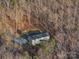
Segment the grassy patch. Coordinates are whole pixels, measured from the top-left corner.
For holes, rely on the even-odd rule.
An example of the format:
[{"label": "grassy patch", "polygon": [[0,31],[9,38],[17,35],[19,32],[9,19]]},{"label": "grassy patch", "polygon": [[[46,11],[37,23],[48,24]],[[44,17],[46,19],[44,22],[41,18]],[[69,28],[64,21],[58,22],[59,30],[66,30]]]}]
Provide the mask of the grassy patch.
[{"label": "grassy patch", "polygon": [[52,37],[50,40],[51,41],[45,42],[44,41],[41,45],[41,47],[43,51],[45,54],[49,54],[49,53],[53,52],[56,46],[56,42],[55,38]]},{"label": "grassy patch", "polygon": [[34,56],[34,59],[40,59],[39,56]]},{"label": "grassy patch", "polygon": [[2,21],[2,17],[0,15],[0,21]]},{"label": "grassy patch", "polygon": [[16,4],[16,0],[10,0],[12,5],[14,6]]},{"label": "grassy patch", "polygon": [[45,50],[44,51],[48,53],[52,52],[54,49],[56,45],[56,42],[54,38],[53,40],[52,40],[45,45]]}]

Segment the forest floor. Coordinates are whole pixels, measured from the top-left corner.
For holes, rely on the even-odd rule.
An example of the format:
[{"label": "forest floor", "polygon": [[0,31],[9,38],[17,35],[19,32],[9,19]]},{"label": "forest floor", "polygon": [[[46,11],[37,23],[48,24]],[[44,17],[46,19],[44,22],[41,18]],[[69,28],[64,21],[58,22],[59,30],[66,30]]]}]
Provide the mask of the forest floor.
[{"label": "forest floor", "polygon": [[[43,31],[48,31],[51,35],[52,36],[55,38],[56,42],[56,47],[53,52],[53,50],[51,50],[53,45],[50,42],[47,46],[51,51],[51,53],[47,54],[41,49],[38,51],[39,58],[42,59],[79,59],[79,0],[0,0],[0,35],[1,39],[0,37],[0,42],[4,41],[3,46],[0,47],[0,59],[15,59],[13,58],[18,59],[16,58],[20,59],[29,58],[28,53],[25,57],[21,55],[17,54],[17,56],[13,56],[10,52],[5,51],[5,45],[9,45],[11,42],[11,41],[15,36],[17,37],[20,35],[16,32],[19,30],[22,32],[34,29],[39,29]],[[1,42],[0,44],[1,46]]]}]

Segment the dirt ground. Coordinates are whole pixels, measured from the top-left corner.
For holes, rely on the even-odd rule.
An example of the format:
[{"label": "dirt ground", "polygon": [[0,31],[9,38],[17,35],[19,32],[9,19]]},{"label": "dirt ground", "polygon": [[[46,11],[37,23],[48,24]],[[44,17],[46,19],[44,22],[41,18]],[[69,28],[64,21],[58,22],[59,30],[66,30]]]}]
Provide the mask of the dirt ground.
[{"label": "dirt ground", "polygon": [[[18,36],[17,30],[20,30],[21,32],[34,29],[39,29],[43,31],[47,31],[52,35],[50,36],[54,36],[56,40],[57,45],[54,51],[51,51],[51,53],[47,55],[40,49],[38,54],[40,59],[79,59],[79,0],[0,0],[0,34],[3,39],[5,42],[5,43],[0,49],[0,59],[5,59],[7,58],[3,58],[3,53],[2,55],[4,49],[3,48],[5,45],[6,44],[8,45],[10,42],[12,38],[13,40],[13,36]],[[8,56],[7,59],[11,59],[11,58],[13,59],[13,57],[9,58],[10,55],[12,55],[8,53],[4,54]],[[19,55],[18,54],[19,58],[20,59],[24,59]],[[50,48],[48,49],[53,49],[51,48]],[[17,57],[15,58],[16,59],[17,59]]]}]

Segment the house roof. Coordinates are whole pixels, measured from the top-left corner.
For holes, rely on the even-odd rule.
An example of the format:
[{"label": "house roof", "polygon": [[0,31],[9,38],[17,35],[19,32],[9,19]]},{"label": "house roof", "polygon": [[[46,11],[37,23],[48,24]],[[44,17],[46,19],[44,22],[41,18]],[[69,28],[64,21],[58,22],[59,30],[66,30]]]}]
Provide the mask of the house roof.
[{"label": "house roof", "polygon": [[50,36],[48,32],[31,32],[27,34],[23,34],[22,38],[29,40],[33,40],[43,37]]},{"label": "house roof", "polygon": [[48,32],[32,32],[28,33],[24,33],[23,36],[22,34],[20,38],[15,38],[13,41],[17,43],[22,45],[23,44],[27,43],[29,41],[35,40],[40,38],[50,36]]},{"label": "house roof", "polygon": [[20,38],[16,38],[12,41],[15,41],[13,42],[21,45],[24,44],[28,42],[26,39]]}]

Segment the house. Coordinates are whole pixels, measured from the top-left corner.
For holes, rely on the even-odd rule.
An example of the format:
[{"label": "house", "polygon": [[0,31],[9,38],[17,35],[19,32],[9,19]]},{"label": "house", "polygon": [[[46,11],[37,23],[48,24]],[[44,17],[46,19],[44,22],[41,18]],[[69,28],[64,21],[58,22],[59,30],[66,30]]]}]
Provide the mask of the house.
[{"label": "house", "polygon": [[30,40],[31,38],[32,44],[33,45],[40,44],[42,40],[43,42],[44,40],[47,41],[50,39],[50,36],[48,32],[39,32],[41,33],[37,33],[35,34],[29,35],[28,40]]},{"label": "house", "polygon": [[30,44],[34,45],[42,43],[40,42],[43,41],[48,41],[50,38],[50,34],[47,32],[33,31],[35,32],[30,32],[22,34],[20,37],[21,38],[19,38],[12,40],[16,43],[21,45],[26,44],[30,42]]}]

